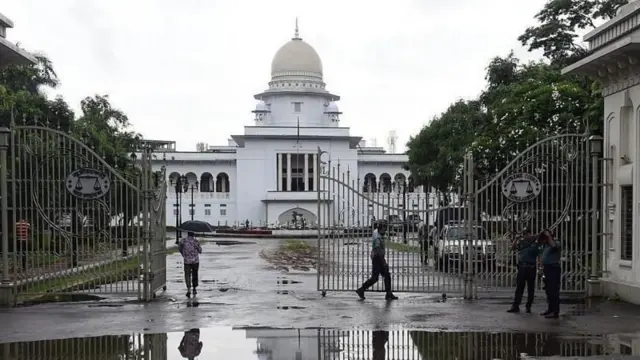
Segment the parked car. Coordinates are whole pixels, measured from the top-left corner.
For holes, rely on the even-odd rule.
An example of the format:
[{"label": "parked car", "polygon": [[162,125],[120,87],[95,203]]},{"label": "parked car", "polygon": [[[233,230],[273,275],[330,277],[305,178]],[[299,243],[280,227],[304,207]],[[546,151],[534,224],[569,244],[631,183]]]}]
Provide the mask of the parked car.
[{"label": "parked car", "polygon": [[[447,271],[452,267],[457,268],[461,268],[462,262],[469,260],[469,256],[473,256],[472,261],[474,268],[479,268],[485,266],[491,266],[495,263],[496,247],[488,237],[486,230],[480,226],[472,226],[473,230],[469,239],[469,226],[463,223],[453,223],[445,226],[434,241],[434,253],[436,257],[436,261],[441,271]],[[436,237],[435,232],[431,237]],[[435,227],[432,231],[438,231]]]}]

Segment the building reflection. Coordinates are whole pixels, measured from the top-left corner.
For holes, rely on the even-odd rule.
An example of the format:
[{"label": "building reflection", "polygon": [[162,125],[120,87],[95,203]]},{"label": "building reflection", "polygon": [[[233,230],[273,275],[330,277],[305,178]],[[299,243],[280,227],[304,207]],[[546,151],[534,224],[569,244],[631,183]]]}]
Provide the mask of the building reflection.
[{"label": "building reflection", "polygon": [[256,339],[257,346],[256,355],[260,355],[255,359],[266,360],[293,359],[315,360],[319,360],[319,334],[317,330],[299,329],[247,329],[245,335],[247,338]]},{"label": "building reflection", "polygon": [[194,329],[184,332],[164,334],[138,334],[0,344],[0,360],[52,360],[57,359],[92,360],[100,359],[127,360],[168,360],[188,358],[225,358],[244,360],[278,360],[282,359],[305,360],[385,360],[389,359],[400,360],[478,360],[538,358],[554,357],[585,358],[590,356],[623,355],[617,358],[625,359],[625,355],[640,356],[640,334],[596,335],[577,335],[533,333],[432,332],[412,331],[347,331],[324,329],[287,330],[281,329],[227,329]]}]

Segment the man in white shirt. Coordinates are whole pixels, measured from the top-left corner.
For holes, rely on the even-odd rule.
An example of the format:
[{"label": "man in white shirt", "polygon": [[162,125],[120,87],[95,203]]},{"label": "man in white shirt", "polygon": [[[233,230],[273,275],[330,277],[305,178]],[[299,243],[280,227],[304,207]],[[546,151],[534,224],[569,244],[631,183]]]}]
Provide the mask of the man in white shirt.
[{"label": "man in white shirt", "polygon": [[387,227],[387,223],[383,220],[374,223],[374,229],[372,239],[372,250],[371,254],[372,264],[372,275],[356,292],[363,301],[365,298],[364,294],[366,290],[375,284],[378,280],[380,276],[383,276],[386,294],[385,299],[388,300],[394,300],[399,299],[392,293],[391,282],[391,278],[388,265],[385,258],[385,238]]}]

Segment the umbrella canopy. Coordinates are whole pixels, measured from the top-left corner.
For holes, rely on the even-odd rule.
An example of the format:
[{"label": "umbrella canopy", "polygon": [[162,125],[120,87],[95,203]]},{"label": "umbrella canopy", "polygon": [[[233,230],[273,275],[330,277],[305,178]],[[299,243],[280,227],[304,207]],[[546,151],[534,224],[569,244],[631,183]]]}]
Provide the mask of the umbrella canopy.
[{"label": "umbrella canopy", "polygon": [[190,232],[199,233],[210,233],[214,231],[211,225],[207,222],[194,220],[190,220],[182,223],[179,227],[179,230]]}]

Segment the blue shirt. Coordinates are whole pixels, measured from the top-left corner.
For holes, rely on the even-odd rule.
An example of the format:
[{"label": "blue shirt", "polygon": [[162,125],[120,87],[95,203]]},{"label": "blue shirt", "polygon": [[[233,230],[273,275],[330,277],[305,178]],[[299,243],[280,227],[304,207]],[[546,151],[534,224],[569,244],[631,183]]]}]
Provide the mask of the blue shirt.
[{"label": "blue shirt", "polygon": [[537,242],[537,237],[533,236],[526,236],[518,242],[516,246],[518,251],[519,259],[519,263],[523,263],[527,264],[536,265],[538,256],[539,254],[540,248]]},{"label": "blue shirt", "polygon": [[561,261],[561,252],[560,243],[558,240],[554,240],[556,245],[552,247],[552,246],[548,245],[544,245],[542,255],[542,261],[543,265],[560,265]]},{"label": "blue shirt", "polygon": [[372,241],[372,245],[374,253],[375,254],[384,257],[385,253],[385,243],[383,235],[381,235],[377,229],[373,231]]}]

